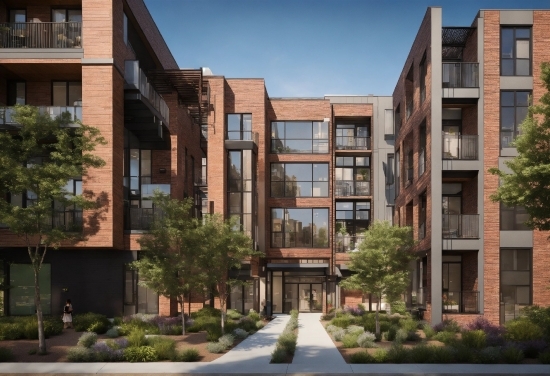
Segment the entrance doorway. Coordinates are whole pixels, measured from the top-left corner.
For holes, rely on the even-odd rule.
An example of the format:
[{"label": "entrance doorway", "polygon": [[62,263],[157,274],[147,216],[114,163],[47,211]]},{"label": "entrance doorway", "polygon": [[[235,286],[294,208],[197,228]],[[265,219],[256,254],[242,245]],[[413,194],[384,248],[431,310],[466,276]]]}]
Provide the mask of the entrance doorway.
[{"label": "entrance doorway", "polygon": [[294,281],[290,282],[286,281],[284,287],[284,292],[285,296],[284,303],[284,312],[288,313],[293,309],[302,312],[322,312],[323,283],[295,283]]}]

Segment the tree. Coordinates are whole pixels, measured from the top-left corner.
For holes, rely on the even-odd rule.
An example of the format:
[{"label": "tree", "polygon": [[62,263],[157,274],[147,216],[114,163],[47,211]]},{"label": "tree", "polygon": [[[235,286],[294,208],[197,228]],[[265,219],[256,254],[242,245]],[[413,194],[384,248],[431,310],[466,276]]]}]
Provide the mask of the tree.
[{"label": "tree", "polygon": [[505,162],[513,173],[509,174],[494,167],[488,171],[499,176],[501,184],[496,193],[491,196],[492,201],[498,201],[509,206],[523,206],[531,218],[525,223],[530,227],[542,231],[550,231],[550,63],[542,63],[541,68],[542,72],[541,77],[547,92],[541,97],[539,104],[530,106],[528,115],[521,125],[521,130],[520,134],[513,143],[517,150],[517,156]]},{"label": "tree", "polygon": [[204,240],[202,251],[206,257],[203,258],[205,268],[208,272],[208,277],[209,285],[215,287],[215,291],[220,303],[222,315],[221,323],[222,333],[224,333],[224,325],[227,311],[226,302],[232,286],[242,284],[239,280],[230,278],[230,270],[240,269],[243,260],[251,257],[263,255],[261,252],[257,252],[252,249],[252,239],[242,231],[237,230],[238,227],[234,221],[228,220],[224,221],[222,217],[218,215],[211,215],[205,217],[201,228],[202,236]]},{"label": "tree", "polygon": [[176,298],[181,310],[182,328],[182,334],[185,334],[184,301],[185,296],[205,285],[207,269],[202,268],[203,242],[199,229],[201,224],[192,214],[193,200],[189,198],[182,201],[173,199],[166,195],[155,191],[153,201],[156,209],[162,214],[156,216],[149,233],[140,238],[137,242],[141,245],[140,259],[132,264],[138,270],[140,277],[140,284],[149,288],[162,295]]},{"label": "tree", "polygon": [[[370,293],[376,295],[379,303],[384,295],[392,301],[405,291],[409,283],[409,262],[416,258],[411,250],[415,243],[413,239],[411,227],[404,227],[392,226],[388,221],[378,221],[373,223],[365,234],[364,240],[360,243],[358,251],[350,253],[350,262],[348,267],[354,274],[342,282],[341,286],[347,289],[360,290],[364,293]],[[379,305],[376,306],[376,334],[380,336],[379,311]]]},{"label": "tree", "polygon": [[98,168],[104,165],[104,160],[92,154],[96,145],[105,143],[97,128],[84,125],[77,121],[78,126],[72,126],[74,122],[68,112],[54,119],[31,106],[15,106],[13,118],[18,125],[11,130],[0,131],[0,194],[1,198],[9,195],[24,194],[27,198],[26,207],[12,205],[5,200],[0,199],[0,222],[7,224],[11,232],[23,239],[26,245],[34,272],[35,292],[34,296],[38,325],[39,351],[44,354],[46,347],[40,294],[39,275],[48,248],[58,248],[64,241],[73,241],[82,237],[82,231],[76,217],[69,215],[70,220],[66,220],[67,215],[77,211],[95,208],[96,204],[89,195],[84,196],[67,189],[66,184],[75,177],[85,176],[88,168]]}]

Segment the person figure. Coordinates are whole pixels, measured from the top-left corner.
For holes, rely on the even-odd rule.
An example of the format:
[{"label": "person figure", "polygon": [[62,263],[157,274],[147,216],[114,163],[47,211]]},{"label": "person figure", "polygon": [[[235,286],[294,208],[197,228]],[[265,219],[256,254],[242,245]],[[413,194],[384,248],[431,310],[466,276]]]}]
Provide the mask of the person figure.
[{"label": "person figure", "polygon": [[63,315],[62,320],[64,324],[64,328],[73,328],[72,321],[72,315],[73,309],[70,298],[69,300],[68,298],[65,305],[63,308]]}]

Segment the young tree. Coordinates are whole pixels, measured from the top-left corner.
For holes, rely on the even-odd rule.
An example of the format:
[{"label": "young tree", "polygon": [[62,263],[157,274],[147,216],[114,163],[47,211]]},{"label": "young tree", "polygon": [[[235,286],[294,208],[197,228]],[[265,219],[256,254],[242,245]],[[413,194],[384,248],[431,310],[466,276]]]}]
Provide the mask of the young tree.
[{"label": "young tree", "polygon": [[138,270],[140,277],[140,283],[162,295],[176,298],[181,310],[182,328],[182,334],[185,334],[184,301],[184,296],[203,287],[206,279],[206,270],[202,266],[201,260],[203,253],[202,247],[203,241],[199,230],[200,222],[192,216],[193,200],[189,198],[182,201],[173,199],[163,193],[155,192],[153,201],[156,209],[162,213],[156,217],[149,232],[137,241],[141,246],[140,259],[132,264]]},{"label": "young tree", "polygon": [[529,227],[542,231],[550,231],[550,63],[543,63],[541,67],[542,72],[541,77],[547,92],[541,98],[539,103],[529,107],[529,114],[521,125],[521,130],[520,134],[513,143],[517,150],[518,155],[505,163],[512,172],[508,174],[496,168],[489,169],[491,173],[499,176],[501,184],[496,193],[491,196],[492,201],[498,201],[509,206],[523,206],[531,218],[526,223]]},{"label": "young tree", "polygon": [[261,256],[262,252],[257,252],[252,249],[252,241],[250,237],[241,231],[234,229],[237,227],[234,222],[228,220],[224,221],[222,217],[218,215],[212,215],[204,217],[201,229],[203,241],[202,251],[204,254],[204,267],[208,272],[208,285],[215,286],[216,291],[220,304],[222,315],[221,323],[222,333],[224,333],[224,326],[227,310],[226,303],[230,292],[231,286],[241,284],[239,280],[231,279],[229,273],[231,269],[240,269],[242,261],[248,258],[256,256]]},{"label": "young tree", "polygon": [[104,160],[92,154],[96,145],[105,143],[98,129],[78,123],[77,127],[70,125],[75,122],[67,112],[54,120],[47,114],[40,113],[38,108],[30,106],[16,106],[12,117],[18,125],[12,129],[0,131],[0,198],[5,197],[9,194],[25,194],[27,198],[26,207],[13,206],[4,199],[0,199],[0,222],[8,225],[11,232],[23,239],[26,245],[34,272],[36,313],[38,322],[39,352],[44,353],[46,348],[40,293],[39,274],[48,248],[57,248],[62,242],[75,240],[82,237],[81,228],[77,230],[79,223],[65,223],[67,210],[84,210],[96,207],[96,203],[90,198],[67,190],[66,186],[70,179],[86,175],[87,169],[91,167],[97,168],[104,165]]},{"label": "young tree", "polygon": [[[387,297],[392,301],[405,291],[409,283],[409,264],[416,257],[411,250],[414,244],[411,227],[404,227],[392,226],[388,221],[378,221],[373,223],[365,234],[364,240],[360,243],[358,251],[350,253],[350,261],[348,268],[355,273],[340,284],[343,288],[354,290],[360,290],[364,293],[370,293],[376,295],[380,303],[383,296]],[[379,311],[379,303],[376,310],[376,334],[380,336]]]}]

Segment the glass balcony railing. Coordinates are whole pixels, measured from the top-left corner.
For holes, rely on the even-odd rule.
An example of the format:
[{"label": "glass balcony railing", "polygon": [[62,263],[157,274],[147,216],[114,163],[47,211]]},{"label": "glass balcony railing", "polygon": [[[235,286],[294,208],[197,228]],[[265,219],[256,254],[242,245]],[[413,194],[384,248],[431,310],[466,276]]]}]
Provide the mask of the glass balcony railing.
[{"label": "glass balcony railing", "polygon": [[149,82],[147,77],[143,71],[139,66],[139,61],[135,60],[125,60],[125,77],[126,87],[132,89],[139,90],[142,96],[147,99],[150,103],[160,114],[167,125],[169,124],[169,110],[167,105],[163,98],[158,94],[154,88]]},{"label": "glass balcony railing", "polygon": [[443,148],[443,159],[472,160],[478,160],[478,135],[465,135],[443,134],[442,146]]},{"label": "glass balcony railing", "polygon": [[370,181],[363,181],[343,180],[339,180],[335,182],[335,196],[370,196]]},{"label": "glass balcony railing", "polygon": [[462,238],[466,238],[474,239],[479,238],[479,214],[442,214],[442,220],[443,224],[442,229],[442,237],[445,239]]},{"label": "glass balcony railing", "polygon": [[24,22],[22,23],[0,23],[0,48],[38,48],[42,49],[55,48],[82,48],[82,22]]},{"label": "glass balcony railing", "polygon": [[356,249],[364,239],[364,235],[347,235],[335,234],[335,249],[336,253],[343,253],[352,251]]},{"label": "glass balcony railing", "polygon": [[[71,123],[75,123],[78,121],[82,121],[82,106],[40,106],[38,111],[42,114],[48,114],[53,120],[62,114],[67,113],[70,115]],[[13,118],[13,115],[15,111],[15,107],[0,107],[0,125],[15,125],[17,124]]]},{"label": "glass balcony railing", "polygon": [[343,136],[336,136],[336,150],[370,150],[370,137]]},{"label": "glass balcony railing", "polygon": [[454,62],[452,63],[443,63],[442,72],[442,76],[443,80],[442,84],[443,88],[479,88],[479,70],[478,63],[470,63]]}]

